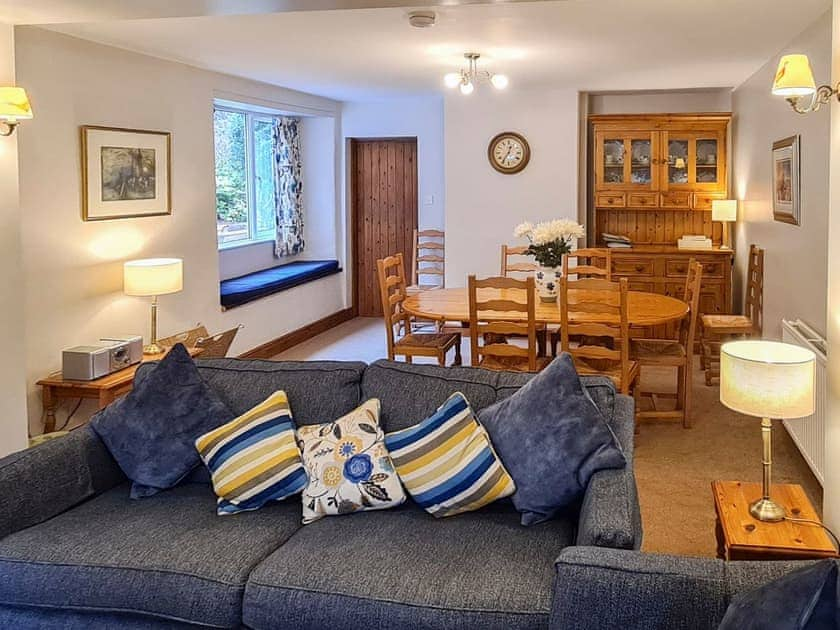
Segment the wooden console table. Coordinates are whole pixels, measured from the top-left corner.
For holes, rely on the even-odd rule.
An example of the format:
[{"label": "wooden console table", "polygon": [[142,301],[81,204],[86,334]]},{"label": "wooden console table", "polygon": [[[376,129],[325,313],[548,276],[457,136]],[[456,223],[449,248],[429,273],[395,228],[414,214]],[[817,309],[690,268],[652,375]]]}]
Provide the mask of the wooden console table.
[{"label": "wooden console table", "polygon": [[[155,355],[144,355],[142,362],[97,379],[88,381],[64,379],[61,372],[57,372],[44,379],[39,380],[36,384],[42,388],[42,406],[44,414],[44,432],[49,433],[55,430],[56,420],[56,410],[60,401],[64,399],[92,399],[98,401],[98,409],[104,408],[117,398],[132,390],[135,372],[143,362],[157,361],[163,358],[166,353]],[[199,348],[187,348],[190,355],[195,358],[203,351]]]},{"label": "wooden console table", "polygon": [[829,536],[819,524],[819,518],[800,485],[792,484],[773,484],[771,492],[772,498],[783,507],[790,518],[815,521],[808,523],[787,520],[779,522],[763,522],[753,518],[749,512],[749,504],[762,496],[761,484],[733,481],[713,481],[712,486],[717,516],[716,533],[718,544],[718,556],[725,560],[787,560],[837,557],[837,552]]}]

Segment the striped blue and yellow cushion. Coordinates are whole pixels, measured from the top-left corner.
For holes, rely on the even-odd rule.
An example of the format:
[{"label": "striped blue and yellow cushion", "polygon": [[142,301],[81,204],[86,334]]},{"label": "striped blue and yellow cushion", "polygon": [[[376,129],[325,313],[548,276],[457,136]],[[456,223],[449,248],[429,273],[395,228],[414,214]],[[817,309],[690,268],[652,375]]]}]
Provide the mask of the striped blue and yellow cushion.
[{"label": "striped blue and yellow cushion", "polygon": [[217,513],[223,515],[258,509],[270,501],[279,501],[302,491],[308,482],[296,441],[294,423],[285,391],[277,391],[264,401],[230,422],[196,439],[196,449],[210,472],[215,493],[218,497]]},{"label": "striped blue and yellow cushion", "polygon": [[454,394],[431,416],[417,425],[386,435],[385,443],[401,480],[415,501],[435,517],[443,517],[474,510],[513,493],[516,486],[494,451],[488,435],[477,420],[464,395],[459,392]]}]

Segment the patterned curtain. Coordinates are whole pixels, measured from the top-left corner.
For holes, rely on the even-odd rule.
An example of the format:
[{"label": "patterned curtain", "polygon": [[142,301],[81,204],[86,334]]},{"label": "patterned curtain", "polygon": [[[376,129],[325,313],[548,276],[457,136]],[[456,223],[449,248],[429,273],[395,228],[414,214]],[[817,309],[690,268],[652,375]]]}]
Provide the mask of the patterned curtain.
[{"label": "patterned curtain", "polygon": [[300,253],[304,250],[305,244],[303,233],[304,226],[302,196],[303,185],[301,175],[299,119],[286,117],[275,118],[273,133],[275,168],[275,218],[276,224],[275,257],[283,257]]}]

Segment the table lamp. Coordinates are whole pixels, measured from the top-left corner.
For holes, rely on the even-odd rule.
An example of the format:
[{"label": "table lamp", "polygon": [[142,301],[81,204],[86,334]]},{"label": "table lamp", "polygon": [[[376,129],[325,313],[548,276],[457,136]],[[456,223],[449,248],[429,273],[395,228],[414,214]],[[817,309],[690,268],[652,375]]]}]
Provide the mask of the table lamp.
[{"label": "table lamp", "polygon": [[762,497],[750,505],[750,514],[759,521],[779,522],[785,518],[785,510],[771,499],[772,433],[771,418],[782,419],[799,418],[811,415],[814,411],[815,365],[815,354],[808,349],[794,345],[771,341],[757,340],[741,340],[722,344],[720,361],[720,401],[734,411],[761,418],[763,445],[763,474]]},{"label": "table lamp", "polygon": [[156,258],[129,261],[124,264],[124,294],[132,296],[152,296],[151,315],[151,330],[150,343],[143,348],[144,354],[160,354],[165,350],[157,344],[157,306],[158,296],[179,292],[183,287],[183,260],[176,258]]},{"label": "table lamp", "polygon": [[735,222],[737,214],[737,200],[712,200],[712,220],[722,222],[722,241],[721,250],[731,250],[730,237],[729,222]]}]

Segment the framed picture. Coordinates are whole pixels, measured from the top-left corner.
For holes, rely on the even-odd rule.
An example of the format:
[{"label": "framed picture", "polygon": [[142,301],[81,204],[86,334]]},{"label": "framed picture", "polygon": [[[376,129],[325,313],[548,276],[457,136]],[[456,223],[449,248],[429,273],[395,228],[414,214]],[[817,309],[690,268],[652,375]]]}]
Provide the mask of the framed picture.
[{"label": "framed picture", "polygon": [[89,221],[141,217],[171,214],[171,134],[167,132],[150,131],[94,126],[81,126],[82,203],[82,220]]},{"label": "framed picture", "polygon": [[772,150],[772,186],[773,212],[775,220],[800,226],[800,138],[796,135],[774,142]]}]

